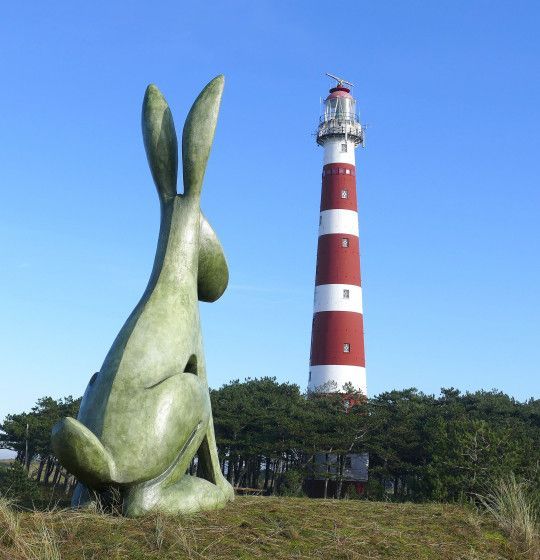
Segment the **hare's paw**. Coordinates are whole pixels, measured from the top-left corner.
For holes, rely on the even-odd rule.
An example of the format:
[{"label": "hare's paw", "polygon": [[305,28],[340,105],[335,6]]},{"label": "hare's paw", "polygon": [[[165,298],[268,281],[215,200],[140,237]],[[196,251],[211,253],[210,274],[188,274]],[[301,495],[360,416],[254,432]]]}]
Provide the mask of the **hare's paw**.
[{"label": "hare's paw", "polygon": [[129,490],[124,497],[123,513],[129,517],[139,517],[152,512],[159,512],[167,514],[192,514],[197,512],[222,508],[233,499],[234,491],[228,482],[224,479],[217,484],[213,484],[208,481],[194,476],[186,475],[177,482],[165,487],[162,482],[154,485],[134,487]]}]

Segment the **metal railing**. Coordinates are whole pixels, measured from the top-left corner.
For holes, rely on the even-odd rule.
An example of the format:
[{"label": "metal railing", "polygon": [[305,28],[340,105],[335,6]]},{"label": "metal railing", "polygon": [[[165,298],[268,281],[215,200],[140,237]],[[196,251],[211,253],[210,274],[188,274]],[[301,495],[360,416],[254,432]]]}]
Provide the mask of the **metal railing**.
[{"label": "metal railing", "polygon": [[362,144],[363,143],[364,135],[363,128],[355,114],[355,120],[349,119],[350,120],[333,119],[321,120],[316,133],[316,140],[319,145],[322,145],[327,138],[333,136],[338,136],[347,137],[357,145]]}]

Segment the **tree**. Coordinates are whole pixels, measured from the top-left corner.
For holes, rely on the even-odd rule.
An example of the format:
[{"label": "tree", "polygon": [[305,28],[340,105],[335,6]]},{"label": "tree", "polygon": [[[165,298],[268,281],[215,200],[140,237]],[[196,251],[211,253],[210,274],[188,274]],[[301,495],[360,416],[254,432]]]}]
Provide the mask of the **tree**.
[{"label": "tree", "polygon": [[56,400],[50,397],[40,398],[29,413],[9,414],[0,426],[0,448],[11,449],[17,452],[17,460],[29,469],[31,462],[35,459],[39,459],[39,465],[35,475],[39,482],[43,476],[45,482],[49,482],[49,477],[53,474],[53,480],[57,482],[61,468],[53,454],[50,444],[50,437],[52,428],[57,421],[66,416],[76,417],[80,404],[81,399],[75,399],[71,396]]},{"label": "tree", "polygon": [[[374,496],[399,501],[454,501],[483,492],[492,479],[511,473],[531,482],[531,487],[540,488],[540,400],[520,402],[498,391],[461,392],[455,388],[441,389],[440,396],[426,395],[413,388],[397,391],[387,391],[368,400],[348,386],[336,393],[336,388],[307,395],[302,393],[297,385],[278,382],[275,378],[266,377],[258,379],[236,380],[210,391],[218,449],[223,472],[236,487],[258,488],[268,493],[279,492],[297,494],[315,455],[326,454],[326,479],[335,481],[335,495],[340,498],[345,458],[350,453],[370,452],[369,491],[375,490]],[[16,450],[19,464],[29,467],[31,461],[39,460],[34,477],[39,481],[57,484],[63,475],[66,491],[70,480],[55,458],[50,447],[50,428],[63,416],[76,416],[81,399],[42,397],[29,412],[8,415],[0,426],[0,447]],[[191,468],[195,474],[195,460]]]}]

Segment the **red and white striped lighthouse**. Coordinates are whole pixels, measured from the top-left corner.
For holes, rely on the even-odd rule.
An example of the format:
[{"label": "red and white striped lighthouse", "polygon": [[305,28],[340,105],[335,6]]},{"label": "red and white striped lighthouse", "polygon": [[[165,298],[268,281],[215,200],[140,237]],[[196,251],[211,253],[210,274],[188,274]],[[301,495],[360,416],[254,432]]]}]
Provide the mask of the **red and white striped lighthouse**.
[{"label": "red and white striped lighthouse", "polygon": [[324,150],[314,304],[308,391],[321,390],[325,392],[340,391],[345,384],[349,384],[366,395],[366,383],[361,279],[360,273],[359,235],[356,184],[355,148],[363,143],[363,129],[356,112],[356,102],[347,86],[353,85],[330,74],[337,82],[337,86],[331,89],[324,103],[324,111],[320,119],[316,137],[317,142]]}]

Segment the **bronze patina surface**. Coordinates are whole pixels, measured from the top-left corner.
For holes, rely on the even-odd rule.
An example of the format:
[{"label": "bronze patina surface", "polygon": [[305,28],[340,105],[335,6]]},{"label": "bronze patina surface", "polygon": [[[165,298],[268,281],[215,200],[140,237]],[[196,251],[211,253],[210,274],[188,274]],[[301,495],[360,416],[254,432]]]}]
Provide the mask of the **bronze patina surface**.
[{"label": "bronze patina surface", "polygon": [[[149,512],[186,513],[221,507],[234,498],[233,489],[222,475],[217,455],[200,326],[198,300],[213,302],[221,296],[228,284],[228,268],[220,243],[200,210],[200,197],[204,175],[214,135],[224,83],[223,76],[218,76],[205,87],[192,106],[183,128],[182,149],[184,193],[177,194],[178,148],[172,114],[164,97],[154,84],[147,88],[142,107],[142,129],[146,153],[161,204],[161,223],[155,261],[148,285],[142,297],[118,334],[99,372],[91,378],[83,398],[78,418],[64,418],[52,429],[53,448],[61,463],[80,480],[73,498],[73,506],[82,507],[117,487],[122,497],[124,515],[139,516]],[[195,454],[199,457],[197,476],[185,474]]]}]

